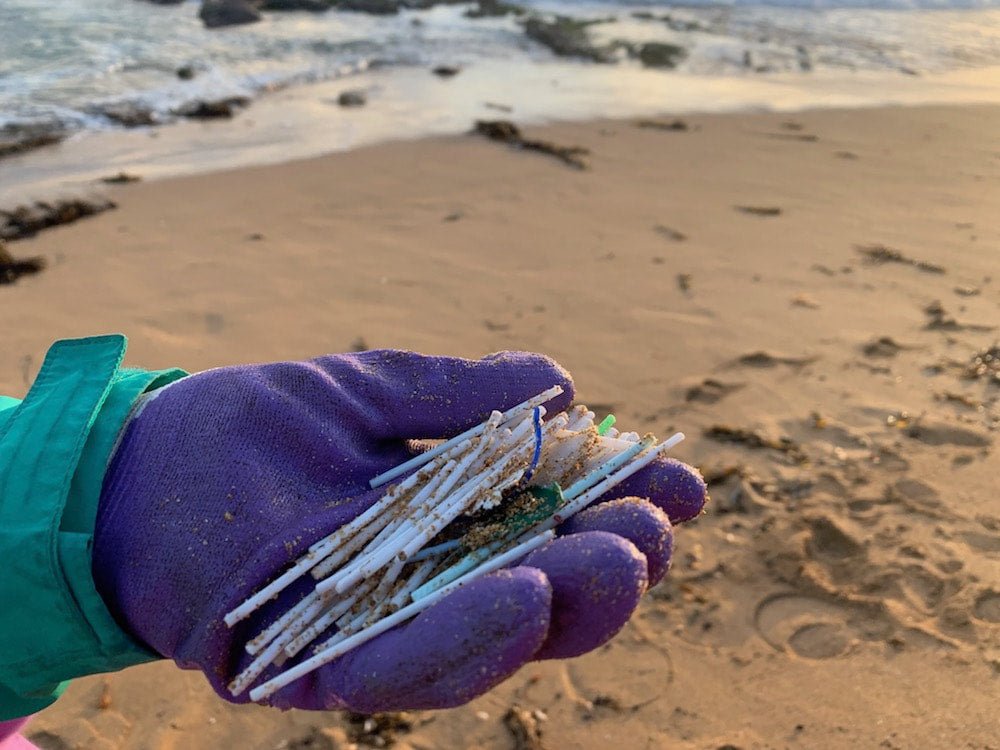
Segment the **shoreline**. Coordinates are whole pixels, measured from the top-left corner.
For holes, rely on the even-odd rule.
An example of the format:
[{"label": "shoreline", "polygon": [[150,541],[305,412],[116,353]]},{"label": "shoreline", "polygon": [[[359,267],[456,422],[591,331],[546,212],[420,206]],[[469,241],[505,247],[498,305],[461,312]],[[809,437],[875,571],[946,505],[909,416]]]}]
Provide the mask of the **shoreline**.
[{"label": "shoreline", "polygon": [[[1000,104],[1000,66],[918,77],[869,73],[748,76],[698,76],[618,66],[606,67],[559,60],[476,66],[444,80],[421,68],[377,69],[344,78],[299,85],[259,96],[231,119],[175,122],[147,128],[76,132],[60,143],[2,158],[0,165],[5,177],[0,186],[0,208],[12,208],[18,204],[101,191],[100,179],[123,171],[150,180],[306,159],[377,144],[467,133],[477,119],[507,119],[521,126],[545,126],[599,119],[622,119],[671,115],[739,114],[911,106]],[[364,90],[369,100],[363,107],[338,107],[337,95],[346,90]]]}]

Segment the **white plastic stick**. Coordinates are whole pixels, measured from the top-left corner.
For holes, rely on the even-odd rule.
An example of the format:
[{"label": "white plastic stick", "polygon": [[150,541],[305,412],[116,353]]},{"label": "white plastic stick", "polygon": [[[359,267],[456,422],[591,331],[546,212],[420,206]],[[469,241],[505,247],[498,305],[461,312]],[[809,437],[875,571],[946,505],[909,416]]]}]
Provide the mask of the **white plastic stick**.
[{"label": "white plastic stick", "polygon": [[325,559],[346,541],[350,535],[376,521],[396,500],[400,495],[415,485],[421,477],[421,472],[417,472],[385,495],[362,514],[312,545],[304,556],[300,558],[284,573],[247,599],[240,605],[225,615],[224,620],[227,626],[231,627],[251,614]]},{"label": "white plastic stick", "polygon": [[[487,425],[483,422],[461,434],[446,441],[388,471],[381,474],[370,480],[370,486],[374,488],[380,486],[405,473],[424,464],[464,440],[472,438],[480,434]],[[512,408],[502,414],[501,424],[508,421],[523,411],[532,409],[559,395],[563,392],[563,388],[557,385],[552,387]]]},{"label": "white plastic stick", "polygon": [[[340,549],[313,570],[313,577],[321,580],[332,574],[356,552],[356,559],[360,560],[370,555],[395,534],[399,532],[401,526],[412,512],[423,503],[428,495],[433,492],[457,465],[454,460],[448,460],[410,500],[406,502],[407,508],[396,513],[396,518],[387,518],[387,523],[372,540],[367,528],[357,534],[345,548],[343,553]],[[357,552],[362,544],[367,544],[361,552]],[[356,543],[361,536],[361,544]],[[387,515],[393,515],[390,510]]]},{"label": "white plastic stick", "polygon": [[233,696],[237,696],[243,693],[250,684],[269,666],[280,656],[286,643],[291,640],[291,636],[283,634],[259,653],[256,657],[227,687]]},{"label": "white plastic stick", "polygon": [[[412,554],[427,543],[444,526],[438,521],[429,521],[430,517],[440,519],[444,517],[452,519],[460,513],[471,493],[463,487],[431,512],[434,516],[427,516],[418,524],[409,525],[381,549],[336,579],[328,579],[316,587],[321,593],[335,590],[338,594],[346,591],[365,577],[372,575],[395,558],[407,559],[407,550]],[[416,540],[425,540],[412,550]],[[456,506],[458,511],[451,515]]]},{"label": "white plastic stick", "polygon": [[525,470],[520,468],[496,487],[496,480],[508,469],[508,465],[514,461],[526,446],[519,445],[494,464],[487,472],[471,478],[447,501],[434,509],[433,513],[427,517],[429,523],[425,522],[414,530],[401,553],[407,558],[421,549],[446,526],[470,506],[469,500],[489,488],[503,490],[519,481]]},{"label": "white plastic stick", "polygon": [[541,533],[553,529],[566,520],[587,507],[610,489],[619,484],[649,464],[661,454],[672,448],[685,439],[684,433],[677,432],[661,444],[656,446],[643,455],[608,477],[572,501],[562,508],[548,520],[530,530],[529,535]]},{"label": "white plastic stick", "polygon": [[336,644],[319,652],[292,668],[278,675],[267,682],[250,691],[251,700],[260,701],[287,685],[319,668],[395,626],[410,619],[467,583],[517,560],[554,537],[554,531],[536,537],[488,561],[478,568],[431,595],[411,604]]},{"label": "white plastic stick", "polygon": [[456,549],[460,546],[460,540],[454,539],[431,547],[426,547],[422,549],[409,558],[409,562],[417,562],[426,561],[432,558],[445,553],[450,552]]},{"label": "white plastic stick", "polygon": [[274,597],[307,572],[318,563],[320,559],[311,553],[299,559],[291,568],[246,600],[240,605],[225,615],[224,622],[230,627],[248,616],[269,600]]},{"label": "white plastic stick", "polygon": [[255,659],[229,684],[228,688],[234,696],[241,694],[263,671],[282,655],[284,647],[321,612],[326,603],[322,598],[317,597],[295,617],[288,627],[283,631],[269,644],[260,650]]},{"label": "white plastic stick", "polygon": [[[432,513],[413,518],[413,523],[402,525],[399,532],[374,550],[367,556],[353,561],[338,574],[323,581],[317,585],[317,591],[324,593],[335,591],[342,594],[363,578],[373,574],[407,549],[410,541],[425,527],[427,520],[437,513],[443,502],[449,510],[456,500],[446,500],[447,496],[466,472],[468,468],[489,446],[492,433],[496,430],[502,417],[501,412],[494,412],[486,424],[486,429],[475,448],[466,455],[433,494],[428,503]],[[406,559],[405,553],[401,559]]]},{"label": "white plastic stick", "polygon": [[418,565],[407,581],[395,592],[389,601],[390,605],[395,609],[402,607],[409,601],[409,597],[413,590],[426,581],[437,566],[437,561],[433,560],[427,560]]},{"label": "white plastic stick", "polygon": [[258,635],[252,639],[246,644],[245,649],[250,655],[254,655],[261,651],[293,621],[301,615],[310,607],[319,601],[319,595],[313,590],[299,602]]},{"label": "white plastic stick", "polygon": [[596,415],[595,413],[586,409],[586,407],[577,407],[577,409],[582,409],[582,413],[575,414],[571,420],[567,429],[575,432],[584,431],[593,426]]},{"label": "white plastic stick", "polygon": [[[404,532],[407,520],[427,499],[457,466],[455,460],[449,460],[414,497],[409,503],[410,507],[399,512],[399,517],[385,526],[380,533],[348,562],[349,554],[343,555],[337,553],[317,568],[317,578],[324,578],[317,587],[321,593],[334,589],[337,583],[366,561],[371,560],[374,555],[388,548],[394,538]],[[345,567],[338,571],[337,566],[346,562]]]},{"label": "white plastic stick", "polygon": [[366,596],[371,587],[361,587],[348,597],[338,602],[328,609],[300,633],[294,636],[284,647],[285,655],[290,657],[296,655],[307,645],[320,635],[345,613],[351,609],[360,599]]},{"label": "white plastic stick", "polygon": [[[563,495],[569,502],[551,518],[537,525],[523,534],[520,539],[524,540],[554,528],[564,520],[588,505],[595,499],[649,463],[660,451],[668,449],[680,441],[676,435],[662,445],[655,448],[623,469],[618,468],[652,445],[652,437],[638,444],[627,444],[628,448],[592,471],[569,487]],[[421,600],[478,565],[483,560],[503,546],[504,541],[500,539],[470,553],[426,583],[414,590],[412,599]],[[585,494],[592,499],[580,507],[578,498]]]},{"label": "white plastic stick", "polygon": [[371,541],[371,536],[385,530],[386,526],[381,530],[377,530],[377,525],[373,524],[360,531],[310,571],[312,576],[316,581],[325,578],[340,567],[363,547]]},{"label": "white plastic stick", "polygon": [[571,501],[616,471],[624,464],[629,461],[642,451],[652,447],[654,439],[650,437],[647,441],[629,445],[626,449],[611,458],[576,481],[563,492],[563,496],[567,501]]}]

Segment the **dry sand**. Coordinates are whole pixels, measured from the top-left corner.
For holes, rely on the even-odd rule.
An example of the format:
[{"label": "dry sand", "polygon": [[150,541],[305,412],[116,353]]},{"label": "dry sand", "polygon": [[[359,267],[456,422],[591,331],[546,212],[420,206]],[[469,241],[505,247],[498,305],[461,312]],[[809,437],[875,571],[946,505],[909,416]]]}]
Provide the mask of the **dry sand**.
[{"label": "dry sand", "polygon": [[[691,436],[677,454],[710,474],[713,499],[704,516],[682,529],[672,575],[649,594],[631,624],[605,648],[578,661],[532,664],[496,691],[459,710],[409,715],[410,728],[390,733],[399,748],[513,748],[516,741],[502,719],[514,703],[534,714],[547,748],[1000,748],[1000,502],[996,450],[1000,384],[963,377],[962,366],[1000,336],[1000,245],[1000,107],[930,108],[692,117],[687,133],[641,128],[630,122],[596,122],[530,130],[528,134],[592,149],[587,171],[471,136],[392,144],[297,163],[113,188],[120,209],[10,245],[14,254],[48,256],[50,269],[0,290],[5,345],[0,353],[0,393],[23,394],[51,339],[119,330],[131,336],[130,363],[198,369],[230,363],[303,357],[364,345],[473,356],[508,347],[551,353],[574,373],[582,401],[616,411],[622,426]],[[343,716],[228,706],[212,694],[200,676],[164,663],[77,681],[59,703],[36,719],[29,734],[45,748],[297,748],[334,748],[383,742]],[[944,274],[904,262],[870,263],[856,247],[896,248],[914,262],[941,265]],[[757,448],[708,437],[713,433],[766,444]]]}]

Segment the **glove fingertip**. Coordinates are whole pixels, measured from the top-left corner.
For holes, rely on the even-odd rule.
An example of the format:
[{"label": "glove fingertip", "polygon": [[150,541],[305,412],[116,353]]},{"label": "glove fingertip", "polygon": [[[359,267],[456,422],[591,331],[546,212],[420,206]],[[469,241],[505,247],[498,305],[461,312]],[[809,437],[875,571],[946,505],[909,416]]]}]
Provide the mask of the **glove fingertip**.
[{"label": "glove fingertip", "polygon": [[582,655],[607,642],[625,625],[647,588],[648,582],[645,557],[628,539],[602,531],[591,531],[557,539],[533,552],[521,564],[539,568],[549,580],[553,590],[551,628],[543,645],[533,657],[537,660],[567,658]]},{"label": "glove fingertip", "polygon": [[548,414],[554,414],[568,409],[575,395],[575,387],[570,373],[553,358],[540,353],[521,351],[505,350],[485,356],[480,362],[488,366],[489,376],[502,378],[509,383],[512,390],[510,397],[504,403],[505,409],[555,385],[562,386],[563,392],[544,404]]},{"label": "glove fingertip", "polygon": [[604,500],[611,500],[629,497],[640,497],[648,499],[666,513],[672,524],[682,523],[698,516],[707,501],[707,486],[701,474],[697,469],[674,458],[665,457],[656,459],[650,464],[622,482],[601,498]]},{"label": "glove fingertip", "polygon": [[646,558],[649,587],[655,586],[663,578],[669,569],[673,545],[673,536],[671,523],[664,511],[649,501],[641,498],[631,497],[605,502],[591,507],[573,517],[559,528],[560,535],[570,535],[593,531],[603,531],[617,535],[630,541]]},{"label": "glove fingertip", "polygon": [[464,704],[502,682],[530,660],[543,643],[549,630],[552,590],[543,572],[530,568],[515,568],[490,574],[465,585],[408,622],[360,646],[318,672],[314,689],[318,695],[336,698],[342,706],[365,713],[399,710],[425,710],[449,708]]}]

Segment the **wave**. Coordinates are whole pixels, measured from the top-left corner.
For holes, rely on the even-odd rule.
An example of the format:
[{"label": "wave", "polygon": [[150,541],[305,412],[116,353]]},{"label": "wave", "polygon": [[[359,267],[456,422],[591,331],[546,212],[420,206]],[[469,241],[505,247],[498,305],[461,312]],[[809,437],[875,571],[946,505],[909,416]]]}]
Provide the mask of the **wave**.
[{"label": "wave", "polygon": [[[149,112],[153,122],[170,121],[178,110],[199,99],[253,96],[276,88],[322,80],[349,78],[373,65],[429,67],[444,63],[470,66],[527,60],[542,64],[554,58],[551,51],[527,38],[516,17],[467,19],[468,5],[447,5],[390,16],[372,16],[360,13],[272,13],[260,24],[217,31],[205,30],[197,18],[195,1],[165,7],[137,0],[2,0],[0,10],[0,124],[56,122],[64,129],[108,129],[122,126],[108,111],[130,105]],[[538,0],[523,4],[535,10],[591,18],[614,17],[614,22],[587,27],[596,44],[664,42],[684,48],[684,61],[666,75],[762,76],[775,73],[886,72],[910,75],[1000,65],[1000,0],[770,0],[766,2],[691,0],[681,3]],[[615,63],[621,67],[639,64],[624,54]]]}]

